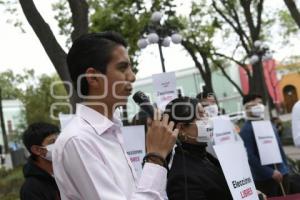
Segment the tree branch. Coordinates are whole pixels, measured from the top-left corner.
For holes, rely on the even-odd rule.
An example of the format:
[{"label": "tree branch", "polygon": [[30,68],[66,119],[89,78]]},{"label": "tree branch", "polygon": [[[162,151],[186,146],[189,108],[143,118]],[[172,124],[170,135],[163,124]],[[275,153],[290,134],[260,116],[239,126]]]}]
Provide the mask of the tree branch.
[{"label": "tree branch", "polygon": [[[37,9],[33,1],[34,0],[19,0],[21,6],[27,20],[34,31],[55,68],[62,81],[69,82],[67,83],[72,83],[72,82],[67,65],[66,60],[66,54],[62,47],[60,46],[48,24],[45,21]],[[73,90],[71,95],[70,101],[74,109],[76,102],[80,101],[75,90]],[[68,92],[69,89],[69,85],[65,83],[65,87]]]},{"label": "tree branch", "polygon": [[213,0],[212,4],[214,8],[219,14],[233,29],[238,35],[240,39],[241,43],[247,54],[251,53],[250,52],[250,51],[245,41],[244,36],[240,29],[234,25],[234,23],[227,17],[226,16],[222,11],[223,10],[220,10],[216,4],[215,0]]},{"label": "tree branch", "polygon": [[84,0],[68,0],[72,15],[72,24],[74,28],[74,29],[71,35],[72,41],[73,41],[82,35],[86,33],[88,33],[88,14],[89,8],[88,3]]},{"label": "tree branch", "polygon": [[295,0],[284,0],[284,1],[286,5],[289,10],[292,17],[300,29],[300,14],[296,4],[294,1]]},{"label": "tree branch", "polygon": [[187,41],[182,41],[182,44],[183,46],[188,52],[192,58],[196,66],[199,70],[202,78],[203,78],[203,80],[206,75],[202,65],[198,60],[197,55],[196,57],[195,53],[192,48],[190,43]]},{"label": "tree branch", "polygon": [[220,69],[223,74],[227,79],[237,90],[242,97],[244,96],[243,92],[236,82],[230,77],[226,71],[223,66],[220,66],[222,65],[214,60],[212,60],[215,65]]},{"label": "tree branch", "polygon": [[[234,16],[233,14],[233,19],[235,20],[237,24],[237,28],[239,29],[241,33],[245,38],[249,45],[251,42],[251,40],[250,39],[243,28],[241,24],[239,16],[235,8],[232,8],[233,12]],[[246,52],[249,53],[249,49],[247,48]]]},{"label": "tree branch", "polygon": [[261,30],[262,21],[262,17],[263,7],[264,0],[260,0],[258,3],[257,8],[257,18],[256,33],[256,38],[259,38],[259,34]]},{"label": "tree branch", "polygon": [[226,59],[230,60],[234,62],[241,67],[246,71],[248,76],[250,77],[250,73],[251,75],[250,71],[245,63],[243,63],[237,60],[232,57],[216,52],[214,52],[214,55],[225,58]]},{"label": "tree branch", "polygon": [[254,25],[254,24],[251,11],[251,1],[247,0],[240,0],[241,6],[243,7],[244,13],[249,29],[252,40],[253,41],[257,40],[259,38],[256,38],[257,35],[255,26]]},{"label": "tree branch", "polygon": [[33,0],[19,0],[20,4],[25,15],[27,20],[33,29],[35,33],[40,41],[43,47],[50,59],[61,78],[61,79],[65,81],[69,81],[71,80],[66,65],[66,54],[62,48],[59,44],[49,26],[45,21],[42,16],[41,16],[34,3]]}]

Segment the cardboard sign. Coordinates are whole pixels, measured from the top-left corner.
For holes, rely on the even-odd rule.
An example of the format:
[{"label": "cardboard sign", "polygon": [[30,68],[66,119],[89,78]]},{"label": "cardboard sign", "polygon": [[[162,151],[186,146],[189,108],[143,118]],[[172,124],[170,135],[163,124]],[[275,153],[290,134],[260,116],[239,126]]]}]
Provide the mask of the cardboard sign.
[{"label": "cardboard sign", "polygon": [[216,153],[220,163],[228,185],[231,193],[234,200],[259,200],[252,175],[249,166],[246,152],[242,142],[236,142],[234,143],[226,143],[213,146]]},{"label": "cardboard sign", "polygon": [[152,75],[154,92],[155,92],[156,101],[157,105],[160,110],[164,110],[166,105],[171,101],[177,97],[176,83],[176,79],[175,72],[170,72],[168,73],[164,73]]},{"label": "cardboard sign", "polygon": [[226,143],[230,143],[235,142],[234,128],[233,125],[228,116],[218,116],[213,118],[214,129],[213,132],[213,138],[215,145],[223,144]]},{"label": "cardboard sign", "polygon": [[282,158],[280,152],[279,146],[272,126],[270,121],[253,121],[252,124],[256,142],[257,144],[258,149],[261,162],[262,165],[266,165],[278,163],[282,163]]},{"label": "cardboard sign", "polygon": [[122,133],[123,135],[125,148],[130,159],[136,172],[138,178],[140,177],[142,170],[142,162],[145,155],[145,130],[143,125],[138,125],[140,126],[130,126],[122,127]]}]

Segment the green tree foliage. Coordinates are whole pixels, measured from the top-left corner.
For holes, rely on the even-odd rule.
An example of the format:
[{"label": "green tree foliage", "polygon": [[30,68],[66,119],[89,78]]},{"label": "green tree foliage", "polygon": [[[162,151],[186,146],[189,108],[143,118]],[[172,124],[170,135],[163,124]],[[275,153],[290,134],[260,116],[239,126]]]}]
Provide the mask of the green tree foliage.
[{"label": "green tree foliage", "polygon": [[290,13],[286,10],[280,10],[278,13],[279,22],[281,27],[282,27],[281,34],[284,39],[288,39],[290,36],[295,34],[298,33],[299,29],[293,18],[291,17]]},{"label": "green tree foliage", "polygon": [[[23,104],[25,109],[24,109],[21,117],[21,121],[19,129],[25,128],[26,124],[30,124],[34,122],[42,121],[56,124],[60,123],[51,116],[51,111],[53,116],[57,116],[59,112],[68,113],[69,111],[66,106],[60,106],[52,107],[56,104],[61,103],[68,103],[66,91],[57,74],[49,76],[44,74],[40,76],[36,77],[36,76],[33,70],[28,70],[21,74],[15,74],[9,70],[4,72],[0,73],[0,81],[3,93],[3,99],[19,99]],[[63,99],[59,99],[55,96],[61,96],[66,97]]]}]

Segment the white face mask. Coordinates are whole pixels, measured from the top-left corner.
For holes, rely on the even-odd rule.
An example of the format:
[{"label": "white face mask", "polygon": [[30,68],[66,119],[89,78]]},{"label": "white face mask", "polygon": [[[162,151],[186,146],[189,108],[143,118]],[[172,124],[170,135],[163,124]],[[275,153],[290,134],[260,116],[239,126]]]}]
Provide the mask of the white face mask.
[{"label": "white face mask", "polygon": [[250,111],[253,117],[260,118],[264,119],[262,118],[264,118],[265,106],[263,104],[259,104],[257,105],[256,105],[250,108]]},{"label": "white face mask", "polygon": [[52,162],[52,153],[54,148],[54,144],[49,144],[51,145],[48,145],[45,147],[47,151],[45,158],[44,156],[43,158],[47,160]]},{"label": "white face mask", "polygon": [[209,117],[216,117],[218,114],[218,108],[217,104],[212,104],[214,105],[211,105],[204,107],[205,112],[207,113]]},{"label": "white face mask", "polygon": [[198,142],[206,142],[206,143],[210,141],[213,135],[213,124],[211,120],[210,119],[206,119],[204,120],[197,120],[196,123],[197,128],[198,132],[198,134],[196,140]]}]

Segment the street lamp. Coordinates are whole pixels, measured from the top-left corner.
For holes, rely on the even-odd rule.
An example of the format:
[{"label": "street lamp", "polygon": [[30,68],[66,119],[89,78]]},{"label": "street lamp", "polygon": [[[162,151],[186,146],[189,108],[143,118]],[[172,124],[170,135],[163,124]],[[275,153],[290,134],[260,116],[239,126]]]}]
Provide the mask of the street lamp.
[{"label": "street lamp", "polygon": [[257,64],[259,62],[267,60],[272,59],[273,56],[272,53],[269,48],[268,44],[264,43],[259,40],[258,40],[254,42],[254,49],[252,51],[250,59],[250,64],[253,65]]},{"label": "street lamp", "polygon": [[158,44],[160,56],[162,67],[162,71],[165,72],[165,68],[164,59],[162,51],[162,46],[165,47],[169,47],[171,43],[171,41],[175,44],[180,44],[182,40],[182,36],[178,33],[174,31],[171,30],[162,23],[163,13],[159,11],[157,11],[151,14],[150,22],[146,28],[141,39],[138,40],[137,44],[140,49],[145,49],[148,45],[153,44]]},{"label": "street lamp", "polygon": [[265,80],[263,65],[263,61],[272,59],[273,55],[272,56],[272,52],[267,44],[257,39],[254,43],[253,48],[250,55],[249,61],[252,66],[252,69],[253,73],[257,73],[257,76],[258,80],[253,83],[256,87],[254,87],[255,92],[260,91],[261,91],[263,99],[267,106],[268,106],[268,99],[269,101],[268,95],[268,91],[267,86]]}]

